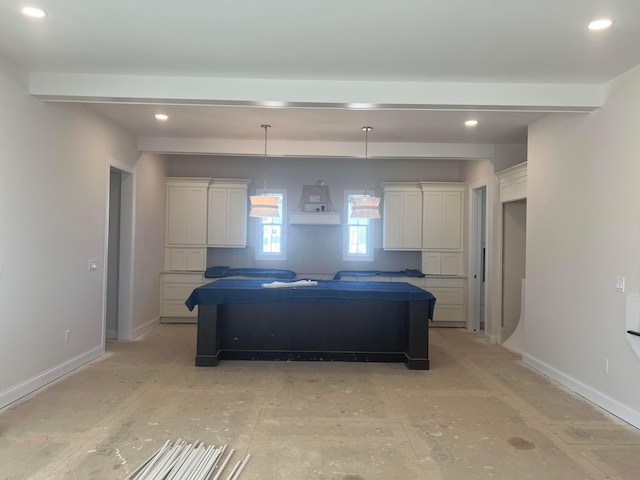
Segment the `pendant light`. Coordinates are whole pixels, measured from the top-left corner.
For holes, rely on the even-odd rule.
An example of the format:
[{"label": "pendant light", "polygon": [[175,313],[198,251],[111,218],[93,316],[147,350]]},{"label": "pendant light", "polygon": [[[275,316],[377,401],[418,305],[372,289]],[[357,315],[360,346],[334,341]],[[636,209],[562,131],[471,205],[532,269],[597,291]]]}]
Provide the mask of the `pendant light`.
[{"label": "pendant light", "polygon": [[266,124],[260,125],[264,130],[264,187],[261,195],[250,196],[251,209],[249,215],[251,217],[271,218],[280,216],[277,197],[267,195],[267,131],[271,126]]},{"label": "pendant light", "polygon": [[380,218],[379,203],[380,205],[380,198],[373,196],[368,196],[366,184],[367,180],[367,176],[366,172],[368,157],[368,135],[371,130],[372,132],[372,127],[366,126],[361,128],[365,133],[365,146],[364,181],[364,197],[360,198],[352,198],[352,205],[351,218],[377,219]]}]

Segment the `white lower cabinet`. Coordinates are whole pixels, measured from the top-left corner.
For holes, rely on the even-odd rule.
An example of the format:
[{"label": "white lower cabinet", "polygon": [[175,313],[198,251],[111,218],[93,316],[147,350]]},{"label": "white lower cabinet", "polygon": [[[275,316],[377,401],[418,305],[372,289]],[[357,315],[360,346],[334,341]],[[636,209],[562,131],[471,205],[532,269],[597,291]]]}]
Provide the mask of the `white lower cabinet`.
[{"label": "white lower cabinet", "polygon": [[186,271],[201,272],[206,269],[206,248],[190,247],[181,248],[177,247],[169,247],[165,249],[165,267],[167,270],[178,271]]},{"label": "white lower cabinet", "polygon": [[426,283],[426,290],[433,294],[436,298],[436,302],[433,322],[433,326],[441,326],[462,327],[466,326],[466,278],[458,277],[429,277],[425,277]]},{"label": "white lower cabinet", "polygon": [[197,317],[197,306],[193,311],[189,311],[185,304],[186,300],[195,288],[202,286],[204,282],[202,272],[165,272],[161,274],[161,286],[160,315],[162,322],[181,321],[187,320],[194,321]]},{"label": "white lower cabinet", "polygon": [[460,275],[463,273],[462,266],[462,252],[438,252],[422,251],[422,272],[428,275]]}]

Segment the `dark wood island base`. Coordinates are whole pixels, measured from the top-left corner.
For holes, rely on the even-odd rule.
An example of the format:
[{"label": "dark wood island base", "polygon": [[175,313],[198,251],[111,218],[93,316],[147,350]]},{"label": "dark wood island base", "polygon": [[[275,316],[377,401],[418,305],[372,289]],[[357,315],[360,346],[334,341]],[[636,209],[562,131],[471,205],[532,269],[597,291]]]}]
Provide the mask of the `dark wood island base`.
[{"label": "dark wood island base", "polygon": [[429,370],[428,347],[428,322],[429,302],[434,300],[411,300],[395,301],[366,299],[362,300],[337,301],[200,304],[198,315],[197,349],[195,362],[196,366],[216,366],[220,360],[272,360],[291,361],[306,360],[323,361],[402,362],[410,369]]}]

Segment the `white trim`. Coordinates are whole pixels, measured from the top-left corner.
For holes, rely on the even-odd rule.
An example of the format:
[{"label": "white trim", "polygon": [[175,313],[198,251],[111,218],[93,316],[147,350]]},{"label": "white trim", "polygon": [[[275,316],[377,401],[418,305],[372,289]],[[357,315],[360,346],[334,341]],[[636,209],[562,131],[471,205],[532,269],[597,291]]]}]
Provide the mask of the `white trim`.
[{"label": "white trim", "polygon": [[[135,220],[136,194],[136,173],[135,169],[109,157],[106,167],[106,173],[107,185],[106,190],[103,274],[102,325],[102,345],[106,340],[107,271],[108,254],[110,175],[111,168],[115,168],[125,174],[121,178],[121,212],[128,213],[130,217],[121,218],[119,285],[118,326],[117,336],[119,340],[132,340],[134,285]],[[129,208],[123,209],[126,205]]]},{"label": "white trim", "polygon": [[105,346],[101,345],[93,348],[90,350],[66,361],[61,364],[44,371],[30,378],[19,384],[15,385],[0,393],[0,408],[4,408],[25,396],[30,394],[50,383],[103,355]]},{"label": "white trim", "polygon": [[[281,227],[281,250],[280,254],[266,253],[261,253],[262,237],[262,223],[261,218],[255,217],[251,217],[250,220],[254,220],[255,227],[256,243],[255,254],[254,256],[256,260],[277,261],[282,261],[287,260],[287,238],[288,234],[287,227],[288,215],[287,217],[288,206],[287,189],[268,189],[268,194],[277,194],[282,195],[281,224],[277,224]],[[262,187],[261,188],[256,189],[256,195],[261,195],[263,191]]]},{"label": "white trim", "polygon": [[[473,227],[473,220],[474,190],[485,187],[485,278],[484,303],[485,339],[491,343],[496,343],[496,338],[495,329],[491,320],[490,309],[491,289],[497,287],[491,281],[493,277],[492,260],[494,255],[493,248],[493,233],[494,223],[493,208],[494,196],[492,190],[492,176],[486,176],[468,184],[468,202],[470,215],[468,221],[469,226],[468,231],[469,244],[468,247],[469,252],[468,259],[468,282],[473,281],[472,277],[474,269],[474,264],[475,260],[473,250],[473,243],[476,233]],[[467,302],[468,304],[467,313],[466,329],[473,331],[473,327],[474,309],[477,302],[475,302],[475,294],[473,286],[469,286],[467,290]]]},{"label": "white trim", "polygon": [[524,352],[523,357],[523,363],[546,375],[581,396],[598,406],[637,428],[640,428],[640,412],[634,410],[620,403],[614,399],[597,390],[558,370],[528,354]]},{"label": "white trim", "polygon": [[[466,324],[467,329],[473,331],[480,331],[480,313],[476,307],[480,304],[480,290],[479,285],[481,281],[480,277],[482,273],[477,268],[481,261],[481,254],[478,250],[478,245],[481,240],[481,216],[477,214],[481,212],[479,198],[480,189],[484,189],[486,198],[487,185],[482,185],[477,187],[469,186],[469,222],[470,226],[469,230],[468,281],[468,296],[469,312]],[[484,304],[485,308],[484,317],[486,321],[486,294]],[[485,234],[487,230],[485,214]],[[485,271],[485,288],[487,284]]]},{"label": "white trim", "polygon": [[368,254],[366,255],[348,254],[349,242],[349,213],[351,209],[351,205],[349,199],[350,195],[362,195],[363,191],[361,190],[345,189],[343,197],[344,220],[344,225],[342,233],[342,257],[343,261],[364,262],[370,262],[374,261],[373,231],[373,226],[372,219],[369,219],[367,241],[367,248]]},{"label": "white trim", "polygon": [[132,338],[135,338],[145,333],[161,323],[161,318],[158,316],[148,321],[141,325],[134,327],[132,334]]}]

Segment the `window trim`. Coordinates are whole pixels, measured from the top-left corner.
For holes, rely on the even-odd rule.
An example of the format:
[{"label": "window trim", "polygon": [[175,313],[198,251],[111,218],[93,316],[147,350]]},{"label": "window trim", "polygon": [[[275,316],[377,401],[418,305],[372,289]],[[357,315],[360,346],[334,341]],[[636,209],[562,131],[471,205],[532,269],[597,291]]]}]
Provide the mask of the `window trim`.
[{"label": "window trim", "polygon": [[[278,261],[287,260],[287,212],[287,191],[283,189],[269,189],[267,194],[278,194],[282,195],[281,221],[280,225],[281,229],[281,253],[261,253],[261,247],[263,243],[262,230],[263,223],[261,218],[255,218],[255,230],[256,238],[255,259],[257,260]],[[256,189],[256,195],[261,195],[264,189]]]},{"label": "window trim", "polygon": [[352,195],[358,195],[362,196],[364,192],[361,190],[344,190],[344,222],[342,255],[344,261],[360,261],[369,262],[374,261],[373,242],[373,226],[370,218],[368,221],[367,226],[367,254],[350,254],[348,250],[349,248],[349,214],[351,210],[350,197]]}]

